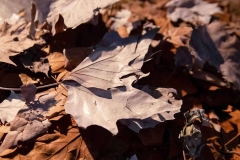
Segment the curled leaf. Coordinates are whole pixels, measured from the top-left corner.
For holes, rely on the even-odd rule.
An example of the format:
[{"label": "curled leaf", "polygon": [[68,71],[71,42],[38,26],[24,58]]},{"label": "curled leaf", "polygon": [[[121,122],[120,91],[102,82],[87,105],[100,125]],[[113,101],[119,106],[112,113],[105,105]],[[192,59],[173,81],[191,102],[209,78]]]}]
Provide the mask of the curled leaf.
[{"label": "curled leaf", "polygon": [[184,115],[186,119],[186,123],[184,127],[179,136],[180,139],[182,143],[184,149],[188,150],[190,156],[192,157],[196,157],[200,156],[200,153],[205,144],[202,143],[202,136],[201,131],[198,125],[194,124],[197,118],[201,122],[203,126],[210,126],[209,120],[204,115],[204,110],[202,109],[194,108],[194,109],[185,113]]}]

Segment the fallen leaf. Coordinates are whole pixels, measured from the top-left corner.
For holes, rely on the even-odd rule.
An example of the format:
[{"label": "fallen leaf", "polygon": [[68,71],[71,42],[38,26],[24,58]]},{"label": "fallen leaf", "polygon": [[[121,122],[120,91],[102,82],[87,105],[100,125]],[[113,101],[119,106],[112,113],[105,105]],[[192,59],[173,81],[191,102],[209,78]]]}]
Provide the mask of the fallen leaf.
[{"label": "fallen leaf", "polygon": [[3,62],[15,65],[9,58],[11,56],[15,56],[31,47],[36,44],[41,45],[45,43],[43,39],[37,39],[35,40],[31,39],[28,37],[30,28],[30,23],[28,23],[24,20],[23,19],[19,19],[16,23],[10,25],[5,23],[2,25],[5,25],[1,31],[0,29],[0,62]]},{"label": "fallen leaf", "polygon": [[[181,101],[175,100],[173,94],[171,93],[176,91],[172,89],[165,89],[157,88],[157,90],[153,90],[147,86],[145,86],[140,89],[132,88],[132,83],[137,80],[137,78],[145,75],[140,71],[144,58],[152,39],[158,30],[159,29],[153,29],[141,37],[135,36],[120,40],[121,41],[114,42],[105,48],[100,46],[72,71],[66,79],[64,83],[68,90],[68,98],[65,107],[66,112],[72,115],[79,126],[85,128],[91,125],[98,125],[103,127],[115,134],[117,133],[117,129],[116,122],[119,120],[137,133],[142,128],[153,127],[159,122],[166,120],[173,119],[173,115],[178,112],[181,105]],[[68,82],[69,80],[73,80],[78,83]],[[140,100],[142,104],[138,104]]]},{"label": "fallen leaf", "polygon": [[240,88],[240,75],[238,71],[240,68],[240,42],[235,35],[230,35],[223,29],[224,25],[221,23],[216,21],[206,26],[202,26],[197,29],[193,31],[190,42],[190,47],[191,53],[195,58],[195,67],[202,69],[204,64],[208,62],[212,66],[213,66],[219,71],[221,71],[223,77],[229,82],[233,83],[235,87],[239,90]]},{"label": "fallen leaf", "polygon": [[200,122],[201,122],[203,126],[210,126],[209,120],[204,115],[204,111],[205,110],[201,109],[194,108],[194,109],[185,113],[184,114],[184,115],[186,119],[186,123],[184,127],[179,136],[180,139],[183,144],[183,148],[187,150],[188,151],[190,156],[195,158],[200,156],[201,151],[204,145],[202,142],[202,134],[200,129],[198,125],[194,124],[195,120],[198,118]]},{"label": "fallen leaf", "polygon": [[179,27],[175,28],[169,28],[169,29],[166,34],[166,31],[164,34],[165,37],[170,37],[166,40],[174,44],[179,46],[183,46],[184,44],[182,40],[184,39],[185,41],[190,38],[185,37],[187,36],[186,35],[191,33],[192,29],[193,28],[187,27]]},{"label": "fallen leaf", "polygon": [[29,84],[34,84],[39,83],[39,79],[34,80],[26,74],[21,73],[20,75],[19,73],[19,76],[22,82],[22,84],[26,85]]},{"label": "fallen leaf", "polygon": [[51,31],[53,35],[58,34],[56,33],[64,32],[67,28],[67,27],[64,23],[64,19],[61,14],[55,16],[50,20],[52,21],[48,21],[49,25],[50,25],[49,27],[53,26],[52,27],[52,30]]},{"label": "fallen leaf", "polygon": [[[47,22],[52,25],[52,33],[56,33],[55,28],[56,22],[55,18],[61,14],[64,19],[64,21],[65,25],[69,28],[75,28],[81,24],[90,21],[94,15],[99,9],[104,8],[113,4],[119,0],[100,0],[102,1],[96,0],[87,0],[83,1],[75,0],[57,0],[52,3],[50,7],[50,11],[48,15]],[[78,14],[74,13],[78,12]]]},{"label": "fallen leaf", "polygon": [[[54,99],[56,94],[55,91],[54,91],[47,94],[45,93],[41,93],[40,95],[36,96],[36,100],[28,104],[28,106],[23,102],[21,103],[15,104],[19,106],[18,113],[13,117],[15,117],[10,123],[10,131],[9,131],[0,147],[0,153],[9,148],[12,147],[16,146],[19,142],[23,142],[28,140],[34,138],[39,135],[46,132],[51,125],[51,122],[43,116],[49,109],[51,107],[56,103],[55,99]],[[22,97],[18,97],[19,100]]]},{"label": "fallen leaf", "polygon": [[23,108],[25,104],[24,100],[22,96],[18,94],[16,94],[12,91],[10,96],[1,103],[0,104],[0,111],[1,111],[0,115],[0,119],[2,123],[9,122],[10,122],[14,119],[17,114],[19,110]]},{"label": "fallen leaf", "polygon": [[217,3],[215,3],[211,4],[202,0],[170,0],[166,5],[167,8],[168,6],[168,11],[167,15],[173,22],[177,22],[180,19],[186,22],[188,22],[192,23],[196,25],[197,23],[204,24],[209,24],[211,17],[214,13],[221,13],[221,9],[219,8]]},{"label": "fallen leaf", "polygon": [[60,73],[57,78],[56,81],[59,82],[65,79],[70,73],[70,71],[69,71],[65,69],[65,70]]},{"label": "fallen leaf", "polygon": [[24,155],[21,154],[17,155],[18,158],[23,159],[73,159],[92,160],[94,159],[88,149],[88,147],[85,143],[78,129],[79,128],[72,128],[68,130],[66,134],[65,134],[58,133],[46,134],[38,138],[35,143],[33,148],[28,154]]},{"label": "fallen leaf", "polygon": [[64,61],[65,59],[63,54],[58,52],[55,52],[51,53],[51,54],[47,56],[47,58],[49,62],[49,64],[51,68],[51,73],[59,73],[63,71],[64,71]]},{"label": "fallen leaf", "polygon": [[127,38],[129,35],[127,28],[124,26],[122,26],[118,28],[117,31],[121,38]]},{"label": "fallen leaf", "polygon": [[[66,102],[68,95],[67,89],[66,89],[64,85],[59,85],[56,90],[56,94],[55,98],[54,98],[57,103],[52,106],[52,107],[48,109],[48,112],[46,112],[45,111],[44,116],[51,120],[56,117],[61,118],[64,114],[61,113],[65,111],[64,109],[64,105]],[[54,120],[56,120],[55,118]]]}]

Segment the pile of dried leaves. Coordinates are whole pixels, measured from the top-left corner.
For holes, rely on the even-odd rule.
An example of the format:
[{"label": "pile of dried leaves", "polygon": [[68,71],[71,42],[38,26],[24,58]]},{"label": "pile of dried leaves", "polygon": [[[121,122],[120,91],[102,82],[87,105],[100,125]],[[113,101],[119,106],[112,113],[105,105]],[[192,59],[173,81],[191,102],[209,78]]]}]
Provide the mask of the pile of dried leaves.
[{"label": "pile of dried leaves", "polygon": [[167,159],[240,159],[239,139],[240,131],[240,16],[239,8],[240,4],[238,0],[103,0],[56,0],[14,1],[2,0],[0,6],[0,159],[112,159],[144,160]]}]

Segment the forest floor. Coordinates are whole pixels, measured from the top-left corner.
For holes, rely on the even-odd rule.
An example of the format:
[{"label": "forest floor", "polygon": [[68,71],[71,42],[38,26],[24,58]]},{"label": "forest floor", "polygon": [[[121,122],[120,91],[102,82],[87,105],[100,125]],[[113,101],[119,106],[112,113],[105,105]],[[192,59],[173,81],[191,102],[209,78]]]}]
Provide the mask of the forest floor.
[{"label": "forest floor", "polygon": [[52,2],[51,0],[39,1],[34,3],[24,3],[0,2],[0,70],[0,159],[28,160],[33,159],[59,159],[70,160],[74,159],[89,160],[93,159],[126,160],[191,160],[211,160],[240,159],[240,23],[240,0],[119,0],[96,1],[92,0],[73,1],[67,0]]}]

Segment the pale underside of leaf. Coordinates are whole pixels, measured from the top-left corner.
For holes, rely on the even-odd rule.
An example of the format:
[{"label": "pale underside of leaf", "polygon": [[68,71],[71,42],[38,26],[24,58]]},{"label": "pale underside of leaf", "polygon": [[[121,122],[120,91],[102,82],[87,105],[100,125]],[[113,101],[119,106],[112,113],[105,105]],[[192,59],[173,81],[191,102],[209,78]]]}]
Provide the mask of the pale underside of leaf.
[{"label": "pale underside of leaf", "polygon": [[47,22],[53,26],[54,28],[55,26],[54,21],[55,17],[59,15],[60,14],[63,16],[65,25],[69,28],[74,28],[78,26],[83,23],[85,23],[92,19],[95,13],[98,9],[107,7],[113,4],[119,0],[57,0],[51,4],[50,8],[50,12],[48,15]]},{"label": "pale underside of leaf", "polygon": [[24,99],[20,94],[16,94],[13,92],[11,92],[10,96],[1,103],[0,104],[0,119],[2,123],[9,122],[13,120],[20,109],[24,108],[25,103]]},{"label": "pale underside of leaf", "polygon": [[[139,76],[147,76],[140,71],[143,64],[145,55],[148,51],[148,47],[151,42],[151,40],[159,29],[154,29],[139,37],[131,37],[117,42],[113,42],[105,48],[100,46],[81,63],[75,68],[66,80],[75,80],[77,83],[66,81],[64,82],[68,90],[68,98],[65,107],[66,112],[72,115],[78,124],[78,126],[86,128],[91,125],[98,125],[103,127],[115,134],[118,132],[116,125],[117,120],[132,119],[137,121],[153,116],[151,123],[157,125],[156,121],[161,121],[160,118],[156,118],[156,115],[167,112],[173,111],[175,113],[180,111],[181,101],[176,101],[179,103],[170,103],[167,94],[173,92],[171,91],[163,95],[160,92],[158,97],[156,98],[149,92],[132,87],[132,83],[138,80]],[[137,128],[129,123],[128,127],[138,132],[142,127],[140,123]],[[165,120],[172,119],[174,118],[166,114]],[[155,126],[150,124],[145,126]],[[125,120],[124,123],[128,123]]]}]

